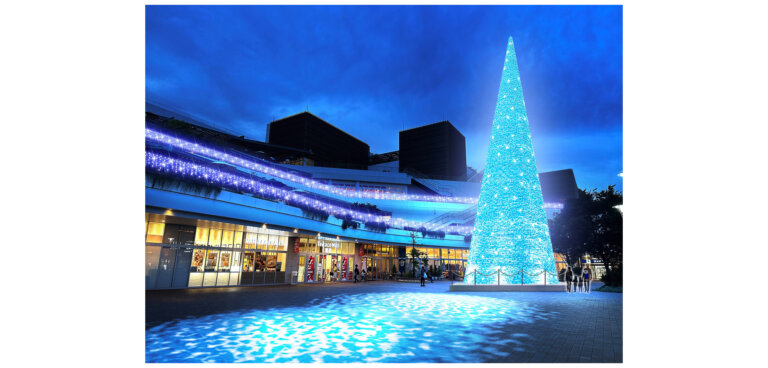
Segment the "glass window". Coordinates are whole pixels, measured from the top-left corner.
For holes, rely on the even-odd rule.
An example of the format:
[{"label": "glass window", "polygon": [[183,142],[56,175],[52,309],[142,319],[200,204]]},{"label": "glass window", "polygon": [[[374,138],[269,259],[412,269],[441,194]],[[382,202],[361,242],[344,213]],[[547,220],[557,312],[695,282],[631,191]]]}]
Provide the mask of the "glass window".
[{"label": "glass window", "polygon": [[232,257],[232,253],[228,251],[223,251],[225,252],[221,252],[219,266],[218,271],[223,272],[229,272],[231,265]]},{"label": "glass window", "polygon": [[298,277],[298,282],[304,282],[304,278],[305,268],[306,267],[305,262],[305,256],[300,256],[299,258]]},{"label": "glass window", "polygon": [[241,248],[242,247],[243,237],[243,232],[239,231],[234,231],[233,247],[237,248]]},{"label": "glass window", "polygon": [[206,257],[205,262],[205,272],[210,272],[215,271],[217,270],[218,262],[219,251],[217,250],[209,250]]},{"label": "glass window", "polygon": [[221,245],[222,231],[221,229],[210,229],[209,231],[210,233],[208,245],[211,246],[216,247],[220,247]]},{"label": "glass window", "polygon": [[285,251],[287,250],[289,238],[286,236],[280,236],[278,239],[278,243],[277,248],[278,250]]},{"label": "glass window", "polygon": [[163,233],[164,233],[165,223],[157,223],[149,222],[147,228],[146,242],[155,243],[162,243]]},{"label": "glass window", "polygon": [[256,244],[256,248],[259,249],[267,249],[268,239],[269,235],[267,234],[258,234],[258,236]]},{"label": "glass window", "polygon": [[267,271],[275,271],[277,266],[277,254],[273,253],[269,253],[265,255],[265,267]]},{"label": "glass window", "polygon": [[228,230],[222,232],[222,242],[221,246],[231,248],[233,245],[234,235],[234,231]]},{"label": "glass window", "polygon": [[239,251],[234,251],[232,256],[230,270],[232,272],[240,272],[241,268],[240,266],[241,262],[241,252]]},{"label": "glass window", "polygon": [[194,245],[203,246],[207,246],[208,238],[209,234],[209,230],[208,228],[204,228],[198,227],[196,230],[195,241]]},{"label": "glass window", "polygon": [[245,248],[248,249],[255,249],[257,241],[258,235],[257,233],[247,232],[245,238]]},{"label": "glass window", "polygon": [[202,272],[203,270],[203,263],[204,253],[205,251],[201,249],[195,249],[192,259],[191,267],[190,272]]},{"label": "glass window", "polygon": [[286,257],[286,253],[278,253],[277,256],[276,272],[281,272],[285,271],[286,262],[285,261]]},{"label": "glass window", "polygon": [[253,252],[245,252],[243,263],[243,271],[248,272],[252,272],[254,271],[255,261],[255,257]]}]

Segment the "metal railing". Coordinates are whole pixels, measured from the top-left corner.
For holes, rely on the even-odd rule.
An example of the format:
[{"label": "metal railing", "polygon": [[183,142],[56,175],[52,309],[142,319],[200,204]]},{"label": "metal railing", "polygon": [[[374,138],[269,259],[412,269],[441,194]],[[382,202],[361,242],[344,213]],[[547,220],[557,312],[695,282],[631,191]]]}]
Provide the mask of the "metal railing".
[{"label": "metal railing", "polygon": [[[498,271],[487,274],[480,274],[480,276],[486,277],[490,276],[497,275],[497,285],[501,285],[500,282],[500,277],[502,274],[509,277],[513,277],[519,274],[520,276],[520,285],[524,284],[524,276],[535,277],[544,274],[544,285],[547,285],[547,274],[555,276],[557,281],[557,274],[544,269],[538,273],[534,274],[531,274],[522,269],[517,272],[510,274],[505,273],[498,269]],[[473,269],[472,273],[473,279],[473,285],[477,285],[477,279],[478,271]]]}]

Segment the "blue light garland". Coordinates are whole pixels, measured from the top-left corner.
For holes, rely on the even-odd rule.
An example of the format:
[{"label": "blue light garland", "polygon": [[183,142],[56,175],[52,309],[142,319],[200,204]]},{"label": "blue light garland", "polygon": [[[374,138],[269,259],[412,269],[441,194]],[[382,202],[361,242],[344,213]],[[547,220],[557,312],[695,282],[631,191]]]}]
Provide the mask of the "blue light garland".
[{"label": "blue light garland", "polygon": [[[282,200],[288,204],[299,207],[306,207],[325,212],[338,218],[344,218],[348,217],[364,223],[380,223],[392,228],[416,228],[423,227],[427,230],[435,230],[438,225],[387,216],[380,216],[364,213],[294,192],[292,187],[279,188],[242,175],[234,174],[208,166],[173,157],[152,152],[145,152],[145,166],[151,172],[156,172],[187,180],[198,181],[244,192],[256,194],[263,197]],[[471,227],[452,225],[446,228],[446,232],[452,232],[464,235],[471,234]]]},{"label": "blue light garland", "polygon": [[147,141],[160,143],[192,153],[222,161],[258,172],[303,185],[310,188],[327,192],[338,196],[356,198],[363,198],[389,200],[422,201],[450,203],[462,203],[473,204],[477,202],[477,198],[465,197],[437,196],[368,192],[356,190],[340,189],[330,185],[277,169],[251,159],[229,154],[216,149],[204,146],[151,129],[146,127],[145,136]]},{"label": "blue light garland", "polygon": [[[508,43],[488,150],[487,158],[472,238],[465,281],[470,284],[497,284],[497,271],[500,271],[500,284],[526,284],[542,283],[544,279],[542,271],[548,271],[547,283],[557,283],[555,264],[527,116],[513,42],[510,36]],[[521,269],[527,274],[538,275],[520,277]],[[476,270],[476,281],[473,274]]]}]

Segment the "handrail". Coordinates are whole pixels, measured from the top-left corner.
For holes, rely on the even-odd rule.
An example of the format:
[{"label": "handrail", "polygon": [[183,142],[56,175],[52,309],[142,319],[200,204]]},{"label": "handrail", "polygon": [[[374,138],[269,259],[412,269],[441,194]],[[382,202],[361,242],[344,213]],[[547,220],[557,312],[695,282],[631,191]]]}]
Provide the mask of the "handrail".
[{"label": "handrail", "polygon": [[557,276],[557,273],[552,272],[546,269],[542,269],[540,272],[531,274],[522,269],[516,272],[509,274],[502,272],[499,267],[496,272],[492,272],[488,274],[479,273],[477,269],[472,271],[473,279],[473,284],[477,286],[477,278],[478,274],[484,277],[493,276],[495,273],[497,277],[497,285],[501,285],[500,280],[502,274],[508,277],[513,277],[519,274],[521,278],[520,281],[520,285],[524,284],[524,275],[528,275],[530,277],[535,277],[544,274],[544,285],[547,285],[547,274]]}]

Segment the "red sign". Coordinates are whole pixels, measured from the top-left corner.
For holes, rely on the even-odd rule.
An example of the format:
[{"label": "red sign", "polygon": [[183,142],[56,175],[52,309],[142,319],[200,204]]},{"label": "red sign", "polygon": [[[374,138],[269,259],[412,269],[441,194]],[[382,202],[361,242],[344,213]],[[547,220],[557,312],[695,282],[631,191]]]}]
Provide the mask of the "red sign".
[{"label": "red sign", "polygon": [[307,268],[306,281],[309,282],[313,282],[314,280],[315,259],[314,256],[309,256],[307,262]]},{"label": "red sign", "polygon": [[342,276],[342,280],[347,280],[348,261],[348,257],[342,257],[342,268],[341,272]]},{"label": "red sign", "polygon": [[364,256],[364,246],[362,245],[360,245],[359,256],[362,256],[360,257]]},{"label": "red sign", "polygon": [[295,238],[294,247],[294,253],[299,253],[300,247],[300,238]]}]

